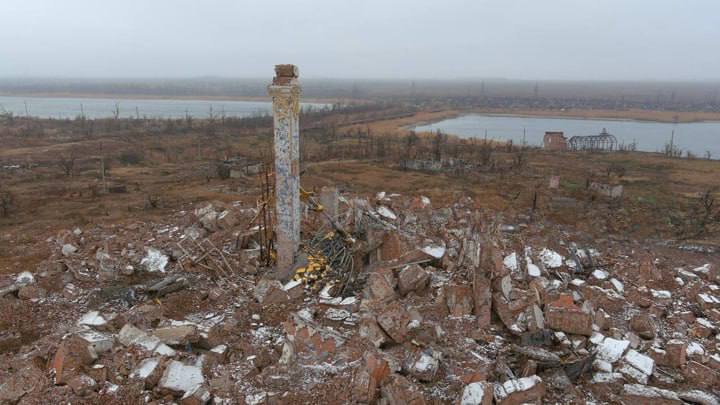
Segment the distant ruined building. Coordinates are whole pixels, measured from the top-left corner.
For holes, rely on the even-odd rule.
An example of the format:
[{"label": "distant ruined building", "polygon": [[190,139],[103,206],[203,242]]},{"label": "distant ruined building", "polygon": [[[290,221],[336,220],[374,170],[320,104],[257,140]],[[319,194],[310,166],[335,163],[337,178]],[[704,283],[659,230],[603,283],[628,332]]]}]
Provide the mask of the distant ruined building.
[{"label": "distant ruined building", "polygon": [[573,136],[569,141],[570,149],[581,151],[612,151],[617,149],[618,145],[617,138],[613,135],[608,133],[604,127],[602,131],[599,135],[583,136]]},{"label": "distant ruined building", "polygon": [[559,131],[546,131],[544,136],[543,143],[543,148],[547,150],[551,150],[562,151],[568,149],[567,139],[565,137],[563,132]]}]

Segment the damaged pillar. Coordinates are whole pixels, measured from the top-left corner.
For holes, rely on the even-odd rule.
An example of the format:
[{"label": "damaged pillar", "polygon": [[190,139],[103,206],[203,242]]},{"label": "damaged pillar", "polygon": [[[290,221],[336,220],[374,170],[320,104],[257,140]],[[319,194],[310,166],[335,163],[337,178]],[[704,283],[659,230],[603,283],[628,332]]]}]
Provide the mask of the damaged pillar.
[{"label": "damaged pillar", "polygon": [[288,275],[299,247],[301,214],[299,195],[299,103],[300,88],[298,84],[298,68],[294,65],[275,65],[275,76],[272,83],[268,88],[269,95],[272,97],[274,126],[275,184],[276,237],[277,267],[280,275],[284,276]]}]

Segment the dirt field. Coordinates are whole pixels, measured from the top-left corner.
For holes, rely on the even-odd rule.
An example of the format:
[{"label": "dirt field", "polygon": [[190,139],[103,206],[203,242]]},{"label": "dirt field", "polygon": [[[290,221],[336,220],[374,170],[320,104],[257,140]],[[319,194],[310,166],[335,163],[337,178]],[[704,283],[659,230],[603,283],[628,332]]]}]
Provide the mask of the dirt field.
[{"label": "dirt field", "polygon": [[[159,403],[205,403],[210,396],[218,403],[455,403],[475,388],[499,402],[609,403],[651,398],[655,387],[689,399],[718,394],[720,299],[713,301],[720,278],[716,253],[720,250],[720,161],[670,158],[657,154],[622,152],[555,152],[423,134],[413,135],[403,127],[455,115],[458,111],[378,111],[367,108],[312,115],[302,137],[301,185],[319,193],[323,186],[338,187],[341,228],[329,233],[324,217],[308,205],[303,218],[303,241],[310,254],[296,275],[308,274],[323,242],[322,258],[339,257],[317,281],[280,282],[259,255],[262,172],[235,175],[225,169],[270,160],[270,119],[262,118],[224,122],[145,120],[64,121],[15,119],[0,126],[0,305],[0,403]],[[174,373],[190,373],[201,385],[174,387]],[[601,188],[622,185],[622,197],[610,199]],[[622,360],[600,356],[620,343]],[[596,357],[611,364],[612,373],[597,369]],[[681,356],[655,348],[681,345]],[[190,239],[213,245],[216,250],[191,244]],[[519,391],[505,390],[504,384],[516,384]]]}]

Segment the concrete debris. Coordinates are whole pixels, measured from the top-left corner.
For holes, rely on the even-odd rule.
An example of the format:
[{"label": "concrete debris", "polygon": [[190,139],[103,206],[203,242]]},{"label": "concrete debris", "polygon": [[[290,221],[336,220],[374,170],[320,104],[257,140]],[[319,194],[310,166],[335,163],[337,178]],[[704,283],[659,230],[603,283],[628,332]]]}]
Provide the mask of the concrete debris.
[{"label": "concrete debris", "polygon": [[274,304],[281,304],[291,300],[283,285],[280,281],[276,280],[262,279],[255,288],[255,299],[261,304],[269,305]]},{"label": "concrete debris", "polygon": [[431,349],[416,352],[407,359],[404,366],[406,372],[421,381],[428,382],[435,381],[440,367],[441,354],[438,352]]},{"label": "concrete debris", "polygon": [[444,291],[444,293],[448,310],[451,316],[459,317],[473,315],[473,292],[471,287],[466,285],[446,285]]},{"label": "concrete debris", "polygon": [[73,377],[77,376],[83,372],[85,368],[97,360],[98,356],[94,349],[87,341],[76,335],[75,334],[61,343],[55,354],[50,368],[54,373],[54,381],[56,385],[63,385],[68,383]]},{"label": "concrete debris", "polygon": [[23,286],[35,283],[35,278],[32,273],[28,272],[29,271],[25,271],[18,274],[15,280],[15,283]]},{"label": "concrete debris", "polygon": [[63,244],[61,252],[63,256],[68,257],[74,254],[78,251],[78,248],[76,247],[71,244]]},{"label": "concrete debris", "polygon": [[184,346],[190,343],[195,343],[199,341],[199,334],[196,325],[188,324],[190,325],[175,325],[166,327],[158,328],[153,331],[153,335],[165,344],[172,346]]},{"label": "concrete debris", "polygon": [[411,292],[417,292],[421,291],[429,284],[430,278],[430,274],[417,264],[416,264],[405,267],[398,273],[398,289],[401,295],[406,295]]},{"label": "concrete debris", "polygon": [[474,382],[467,385],[463,390],[462,396],[460,400],[460,405],[492,405],[492,392],[493,393],[491,385],[485,382]]},{"label": "concrete debris", "polygon": [[68,381],[67,385],[72,389],[73,393],[81,397],[84,397],[94,390],[97,385],[96,381],[87,375],[83,374],[79,374]]},{"label": "concrete debris", "polygon": [[399,344],[404,342],[408,333],[408,324],[410,323],[411,319],[408,313],[402,305],[396,301],[386,307],[377,317],[377,323],[388,336],[394,341]]},{"label": "concrete debris", "polygon": [[175,351],[164,343],[157,337],[149,334],[137,328],[130,324],[126,324],[120,331],[117,338],[120,343],[126,346],[137,346],[149,352],[165,356],[171,357],[175,355]]},{"label": "concrete debris", "polygon": [[430,256],[436,259],[441,259],[445,255],[446,251],[445,247],[441,246],[434,245],[430,245],[422,248],[421,251],[429,256]]},{"label": "concrete debris", "polygon": [[307,240],[286,240],[288,251],[299,248],[286,278],[272,263],[278,258],[272,229],[260,218],[267,201],[208,202],[155,223],[138,222],[123,228],[88,227],[79,234],[68,231],[50,239],[51,255],[36,271],[0,276],[1,309],[0,353],[9,360],[0,370],[0,403],[177,403],[185,405],[243,403],[364,403],[397,404],[453,403],[467,405],[542,403],[680,403],[716,404],[720,375],[720,290],[717,266],[708,253],[655,244],[641,252],[637,243],[621,243],[613,237],[593,238],[572,226],[555,224],[542,216],[511,215],[502,226],[467,195],[443,206],[424,197],[379,193],[374,203],[329,186],[319,193],[322,204],[301,212],[302,237],[334,242],[322,255],[327,258],[326,275],[309,284],[292,276],[294,269],[309,268],[303,258],[319,256]]},{"label": "concrete debris", "polygon": [[497,382],[494,386],[493,392],[496,403],[502,405],[516,405],[534,402],[541,402],[545,394],[545,387],[541,378],[536,375],[517,379],[511,379],[501,384]]},{"label": "concrete debris", "polygon": [[169,260],[168,256],[164,254],[159,250],[154,248],[146,248],[146,256],[140,261],[140,265],[148,272],[164,272]]},{"label": "concrete debris", "polygon": [[141,361],[139,365],[130,373],[129,378],[143,381],[146,389],[151,389],[157,384],[162,376],[161,357],[151,357]]},{"label": "concrete debris", "polygon": [[681,400],[695,404],[706,405],[720,405],[720,398],[717,396],[711,393],[700,390],[695,389],[693,390],[683,391],[678,393],[678,396]]},{"label": "concrete debris", "polygon": [[210,402],[212,395],[205,386],[201,384],[190,390],[186,392],[183,396],[180,401],[180,405],[204,405]]},{"label": "concrete debris", "polygon": [[610,363],[614,363],[620,360],[630,344],[630,342],[626,340],[618,340],[613,338],[607,337],[598,346],[597,351],[597,357]]},{"label": "concrete debris", "polygon": [[556,300],[546,305],[544,316],[545,320],[545,324],[548,328],[574,334],[589,336],[592,334],[592,329],[593,323],[591,314],[585,312],[574,304],[571,296],[564,295]]},{"label": "concrete debris", "polygon": [[87,313],[78,321],[78,325],[83,326],[99,327],[108,324],[104,317],[100,315],[98,311],[92,311]]},{"label": "concrete debris", "polygon": [[15,373],[0,383],[0,403],[16,404],[26,395],[47,385],[47,378],[45,372],[33,365],[26,365]]},{"label": "concrete debris", "polygon": [[187,365],[175,360],[171,360],[168,364],[159,382],[158,387],[171,392],[176,395],[183,395],[189,392],[192,392],[205,381],[201,370],[198,366]]}]

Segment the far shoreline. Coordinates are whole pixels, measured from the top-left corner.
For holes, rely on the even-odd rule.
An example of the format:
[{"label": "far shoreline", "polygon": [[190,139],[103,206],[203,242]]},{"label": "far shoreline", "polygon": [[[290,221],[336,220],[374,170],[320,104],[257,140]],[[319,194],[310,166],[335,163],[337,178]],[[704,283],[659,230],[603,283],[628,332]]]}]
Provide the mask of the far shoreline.
[{"label": "far shoreline", "polygon": [[[36,93],[27,93],[5,92],[0,91],[0,96],[23,98],[21,97],[34,98],[66,98],[89,99],[105,99],[122,101],[123,100],[169,100],[192,101],[243,101],[266,102],[271,102],[270,96],[236,96],[180,95],[176,96],[162,95],[134,94],[91,93],[40,92]],[[303,98],[302,102],[307,103],[334,104],[342,101],[341,99],[331,98]]]}]

